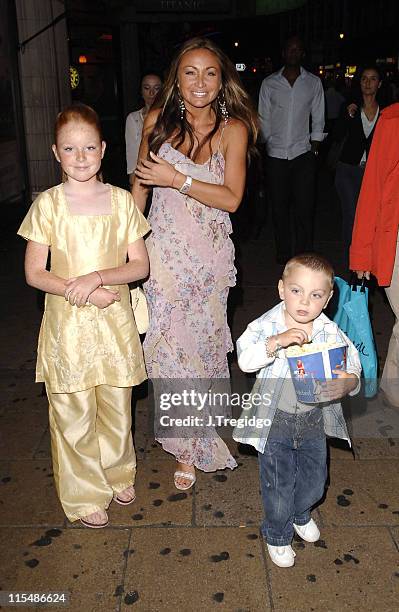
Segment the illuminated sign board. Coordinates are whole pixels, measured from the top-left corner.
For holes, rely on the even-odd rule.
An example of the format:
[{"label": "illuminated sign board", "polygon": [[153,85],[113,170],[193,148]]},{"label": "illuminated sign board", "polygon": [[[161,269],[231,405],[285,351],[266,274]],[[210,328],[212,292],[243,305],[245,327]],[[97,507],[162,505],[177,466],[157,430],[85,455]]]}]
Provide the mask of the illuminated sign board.
[{"label": "illuminated sign board", "polygon": [[70,85],[72,89],[76,89],[78,87],[80,79],[78,70],[74,67],[70,66],[69,70],[70,78]]},{"label": "illuminated sign board", "polygon": [[231,0],[136,0],[135,7],[137,13],[166,12],[187,12],[218,13],[229,12],[231,9]]},{"label": "illuminated sign board", "polygon": [[235,66],[237,71],[245,71],[246,67],[246,64],[242,63],[236,63]]},{"label": "illuminated sign board", "polygon": [[357,66],[353,65],[349,65],[351,66],[346,66],[345,78],[346,77],[353,78],[356,72]]}]

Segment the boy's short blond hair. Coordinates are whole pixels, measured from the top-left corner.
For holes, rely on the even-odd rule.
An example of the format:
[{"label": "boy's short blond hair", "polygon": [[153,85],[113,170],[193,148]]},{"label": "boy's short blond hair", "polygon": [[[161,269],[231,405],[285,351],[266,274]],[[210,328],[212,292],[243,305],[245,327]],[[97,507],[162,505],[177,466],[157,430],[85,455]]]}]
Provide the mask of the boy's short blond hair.
[{"label": "boy's short blond hair", "polygon": [[282,275],[283,281],[295,266],[301,265],[311,270],[318,272],[323,272],[326,276],[332,289],[333,288],[335,275],[332,265],[322,256],[316,253],[306,253],[293,256],[286,264]]}]

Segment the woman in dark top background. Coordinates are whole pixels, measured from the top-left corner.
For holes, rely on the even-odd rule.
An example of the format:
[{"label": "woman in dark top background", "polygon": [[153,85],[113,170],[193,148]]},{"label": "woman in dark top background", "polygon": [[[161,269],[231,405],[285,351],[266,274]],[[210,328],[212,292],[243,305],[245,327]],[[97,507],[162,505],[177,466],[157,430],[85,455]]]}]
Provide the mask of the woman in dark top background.
[{"label": "woman in dark top background", "polygon": [[342,147],[336,169],[335,186],[342,206],[342,230],[346,262],[347,264],[357,201],[360,190],[366,162],[379,114],[382,107],[378,97],[382,82],[379,70],[374,66],[369,66],[362,69],[360,76],[360,89],[358,95],[353,97],[351,105],[344,103],[333,137],[334,141],[342,143]]}]

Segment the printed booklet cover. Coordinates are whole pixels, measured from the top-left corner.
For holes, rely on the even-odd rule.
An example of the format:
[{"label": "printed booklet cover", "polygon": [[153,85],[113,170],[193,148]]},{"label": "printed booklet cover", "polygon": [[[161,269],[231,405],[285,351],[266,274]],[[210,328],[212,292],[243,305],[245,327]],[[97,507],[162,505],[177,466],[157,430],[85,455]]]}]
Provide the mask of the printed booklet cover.
[{"label": "printed booklet cover", "polygon": [[329,379],[338,377],[331,370],[346,369],[346,345],[338,344],[329,344],[325,343],[315,344],[310,343],[302,346],[293,346],[286,349],[286,353],[296,394],[299,401],[306,403],[317,403],[329,400],[327,397],[323,397],[323,383]]}]

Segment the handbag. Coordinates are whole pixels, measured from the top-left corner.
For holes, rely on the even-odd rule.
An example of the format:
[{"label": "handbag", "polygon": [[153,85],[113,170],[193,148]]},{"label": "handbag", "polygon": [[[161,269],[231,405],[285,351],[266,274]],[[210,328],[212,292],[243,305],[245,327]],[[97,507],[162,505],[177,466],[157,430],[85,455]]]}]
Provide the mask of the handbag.
[{"label": "handbag", "polygon": [[146,296],[142,288],[138,286],[130,290],[132,308],[138,332],[142,334],[146,333],[149,327],[149,314]]},{"label": "handbag", "polygon": [[335,284],[338,289],[338,299],[332,300],[334,309],[332,319],[338,326],[348,337],[352,342],[358,351],[362,367],[362,375],[365,380],[365,397],[369,398],[374,396],[377,392],[377,378],[378,362],[368,308],[368,287],[364,286],[367,279],[363,278],[360,286],[356,283],[349,283],[339,277],[335,277]]}]

